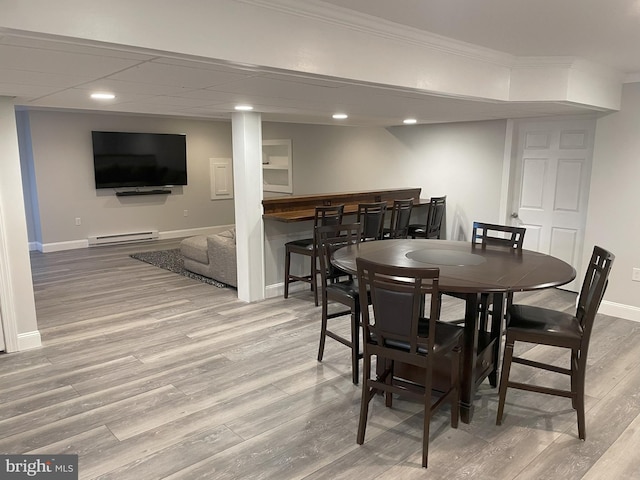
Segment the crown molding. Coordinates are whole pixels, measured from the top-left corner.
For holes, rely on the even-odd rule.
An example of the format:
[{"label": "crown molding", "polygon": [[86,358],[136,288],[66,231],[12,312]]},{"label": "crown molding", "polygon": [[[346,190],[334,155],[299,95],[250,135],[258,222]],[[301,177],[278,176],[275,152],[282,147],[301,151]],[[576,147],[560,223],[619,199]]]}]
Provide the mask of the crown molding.
[{"label": "crown molding", "polygon": [[235,1],[285,14],[322,22],[361,33],[380,37],[442,52],[502,66],[512,66],[515,57],[506,53],[464,42],[379,18],[334,5],[328,5],[318,0],[306,0],[302,3],[298,0],[235,0]]},{"label": "crown molding", "polygon": [[559,68],[576,70],[600,77],[608,78],[622,83],[624,76],[621,72],[606,66],[585,60],[583,58],[570,56],[562,56],[544,57],[533,56],[529,57],[516,57],[513,67],[514,69],[521,68]]},{"label": "crown molding", "polygon": [[[577,57],[562,56],[542,57],[537,56],[519,57],[503,52],[472,44],[422,30],[334,5],[329,5],[319,0],[306,0],[302,3],[298,0],[234,0],[242,3],[290,15],[322,22],[361,33],[372,35],[466,58],[510,68],[571,68],[606,77],[615,78],[622,82],[624,77],[622,73],[608,67],[590,62]],[[639,72],[632,76],[632,81],[640,76]]]}]

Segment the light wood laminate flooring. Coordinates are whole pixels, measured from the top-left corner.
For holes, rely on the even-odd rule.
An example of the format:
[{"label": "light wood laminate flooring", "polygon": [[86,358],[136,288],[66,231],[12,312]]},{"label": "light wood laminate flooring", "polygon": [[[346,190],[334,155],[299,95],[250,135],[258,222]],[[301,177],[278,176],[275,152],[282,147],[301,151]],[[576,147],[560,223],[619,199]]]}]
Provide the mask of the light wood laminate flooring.
[{"label": "light wood laminate flooring", "polygon": [[[432,419],[428,470],[420,467],[422,416],[418,404],[398,399],[392,409],[385,408],[381,398],[373,401],[364,446],[355,444],[361,389],[350,382],[350,357],[347,349],[329,338],[323,363],[316,362],[320,315],[309,291],[294,292],[288,300],[277,298],[251,304],[238,301],[235,290],[216,288],[129,258],[131,252],[177,247],[175,240],[31,255],[39,330],[42,334],[43,348],[0,356],[0,453],[78,453],[80,479],[324,479],[359,478],[382,479],[640,479],[640,323],[599,315],[590,347],[587,378],[587,441],[577,439],[576,417],[569,400],[514,390],[508,392],[503,426],[495,426],[497,390],[484,383],[476,394],[473,422],[450,429],[446,407]],[[517,300],[572,311],[576,296],[561,289],[515,295]],[[460,301],[444,296],[443,318],[460,318],[464,309]],[[536,346],[525,353],[529,358],[568,360],[551,349]],[[532,378],[525,366],[513,365],[512,378]]]}]

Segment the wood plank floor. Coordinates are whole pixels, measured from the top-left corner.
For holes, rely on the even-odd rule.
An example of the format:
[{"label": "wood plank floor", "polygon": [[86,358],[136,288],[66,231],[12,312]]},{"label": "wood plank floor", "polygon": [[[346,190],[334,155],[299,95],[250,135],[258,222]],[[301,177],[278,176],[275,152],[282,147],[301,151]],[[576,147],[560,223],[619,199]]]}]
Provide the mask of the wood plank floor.
[{"label": "wood plank floor", "polygon": [[[0,355],[0,453],[78,453],[81,479],[337,479],[344,478],[405,479],[563,479],[640,478],[640,324],[600,314],[591,344],[587,382],[587,441],[578,441],[575,415],[568,400],[509,390],[503,426],[494,426],[498,392],[485,383],[476,395],[473,421],[450,429],[445,410],[432,420],[428,470],[420,468],[422,417],[416,404],[399,399],[390,410],[374,399],[364,446],[355,443],[361,389],[350,382],[350,357],[346,348],[328,339],[324,362],[316,361],[320,313],[308,291],[294,293],[287,301],[279,298],[248,305],[237,300],[235,290],[215,288],[129,258],[132,252],[176,247],[176,240],[31,255],[38,320],[44,347],[32,351]],[[516,300],[572,310],[576,295],[557,290],[516,295]],[[563,354],[537,346],[526,353],[530,358],[566,360]],[[456,319],[462,315],[462,302],[445,298],[442,316]],[[515,364],[512,375],[525,379],[532,374]]]}]

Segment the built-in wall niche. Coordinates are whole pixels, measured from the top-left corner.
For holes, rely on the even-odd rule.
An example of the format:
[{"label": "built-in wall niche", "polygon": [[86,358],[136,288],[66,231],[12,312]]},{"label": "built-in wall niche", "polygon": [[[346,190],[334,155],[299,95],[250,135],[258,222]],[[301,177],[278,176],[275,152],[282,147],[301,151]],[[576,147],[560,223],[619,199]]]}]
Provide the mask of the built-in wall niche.
[{"label": "built-in wall niche", "polygon": [[263,140],[262,145],[263,188],[263,190],[268,192],[293,193],[292,178],[292,144],[290,139],[283,139],[279,140]]}]

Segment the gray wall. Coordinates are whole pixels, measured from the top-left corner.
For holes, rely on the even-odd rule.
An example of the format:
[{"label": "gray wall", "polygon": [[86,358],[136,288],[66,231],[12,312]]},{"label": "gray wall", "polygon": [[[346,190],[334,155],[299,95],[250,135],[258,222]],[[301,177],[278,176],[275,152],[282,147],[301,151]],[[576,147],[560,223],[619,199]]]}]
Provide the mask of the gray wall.
[{"label": "gray wall", "polygon": [[304,194],[410,187],[422,187],[422,197],[447,195],[447,238],[467,238],[473,221],[498,222],[501,181],[505,144],[506,120],[493,121],[395,127],[387,129],[322,126],[276,123],[264,123],[263,138],[291,138],[293,154],[293,186],[295,195]]},{"label": "gray wall", "polygon": [[[90,235],[133,232],[148,229],[189,234],[189,230],[234,223],[233,200],[210,200],[209,157],[231,157],[231,126],[230,122],[45,111],[19,112],[21,145],[28,221],[29,240],[54,249],[66,244],[76,247]],[[281,123],[263,123],[264,139],[290,138],[293,146],[293,182],[295,195],[306,194],[406,187],[422,187],[423,197],[446,195],[448,201],[447,238],[465,238],[472,220],[497,221],[506,120],[468,123],[400,127],[387,129],[308,125]],[[116,197],[112,189],[96,190],[94,186],[91,139],[91,130],[127,131],[187,134],[188,186],[174,188],[171,196]],[[75,226],[75,217],[81,217],[81,226]]]},{"label": "gray wall", "polygon": [[[30,241],[50,245],[86,240],[88,236],[156,229],[162,232],[178,232],[205,227],[234,223],[233,200],[210,200],[209,157],[231,157],[231,126],[229,122],[192,120],[152,117],[34,111],[29,113],[32,161],[28,161],[30,152],[23,147],[21,155],[33,169],[33,178],[37,191],[37,203],[30,202],[34,209],[33,219],[40,219],[40,228],[30,228]],[[91,137],[92,130],[168,133],[186,133],[187,139],[188,186],[174,187],[171,195],[131,197],[116,197],[113,189],[96,190],[93,177],[93,163]],[[75,226],[75,217],[81,217],[81,226]],[[21,138],[30,132],[22,130]],[[188,216],[184,217],[184,210],[188,210]]]},{"label": "gray wall", "polygon": [[606,300],[636,308],[635,318],[640,320],[640,282],[632,282],[631,277],[633,267],[640,267],[640,249],[638,241],[640,237],[640,202],[638,195],[640,179],[640,82],[624,85],[621,111],[600,118],[597,123],[591,186],[585,243],[585,262],[594,244],[599,245],[612,251],[616,256],[605,298]]}]

